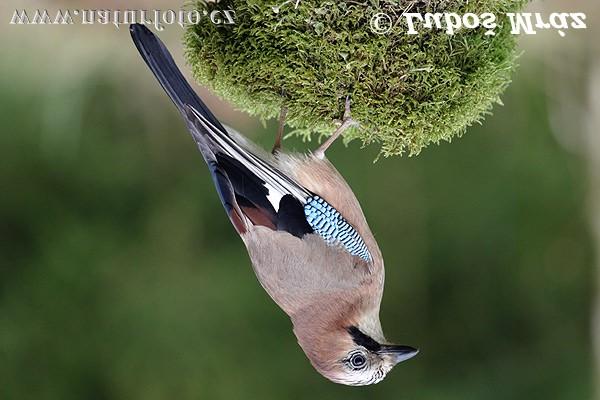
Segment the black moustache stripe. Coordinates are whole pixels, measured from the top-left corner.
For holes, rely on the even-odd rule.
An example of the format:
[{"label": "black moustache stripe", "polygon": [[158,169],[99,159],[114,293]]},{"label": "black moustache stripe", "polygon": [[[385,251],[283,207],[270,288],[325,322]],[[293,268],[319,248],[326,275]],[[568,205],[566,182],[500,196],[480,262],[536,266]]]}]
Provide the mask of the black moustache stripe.
[{"label": "black moustache stripe", "polygon": [[359,329],[355,326],[350,326],[347,330],[352,337],[354,342],[358,345],[363,347],[372,352],[377,352],[381,349],[381,345],[371,337],[365,334]]}]

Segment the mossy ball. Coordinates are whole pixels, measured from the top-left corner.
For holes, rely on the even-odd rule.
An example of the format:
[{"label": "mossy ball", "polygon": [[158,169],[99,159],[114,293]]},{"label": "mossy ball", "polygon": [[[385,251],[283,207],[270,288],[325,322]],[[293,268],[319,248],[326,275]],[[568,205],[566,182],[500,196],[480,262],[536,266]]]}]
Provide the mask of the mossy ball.
[{"label": "mossy ball", "polygon": [[[345,98],[350,96],[352,118],[361,124],[344,133],[345,143],[358,138],[364,145],[379,144],[382,155],[417,154],[427,145],[461,135],[469,125],[482,120],[507,86],[515,64],[515,39],[505,14],[517,11],[525,4],[525,0],[422,1],[346,0],[316,2],[304,0],[232,0],[217,2],[198,2],[193,5],[199,12],[230,9],[235,11],[235,24],[215,24],[207,17],[186,29],[185,38],[187,59],[197,80],[237,107],[265,120],[279,116],[281,106],[287,107],[287,125],[294,128],[293,133],[307,138],[329,136],[343,117]],[[412,13],[495,14],[495,35],[487,35],[484,27],[472,29],[463,28],[450,35],[443,29],[427,29],[419,27],[419,34],[409,36],[406,20],[401,14],[406,11]],[[385,13],[393,23],[391,30],[383,34],[375,32],[373,20],[378,13]]]}]

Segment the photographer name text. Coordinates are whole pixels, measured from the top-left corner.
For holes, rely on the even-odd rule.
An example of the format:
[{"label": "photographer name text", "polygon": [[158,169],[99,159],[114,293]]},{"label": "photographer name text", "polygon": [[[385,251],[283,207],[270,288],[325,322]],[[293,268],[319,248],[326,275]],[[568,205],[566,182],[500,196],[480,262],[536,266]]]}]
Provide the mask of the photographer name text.
[{"label": "photographer name text", "polygon": [[[462,29],[485,29],[485,35],[494,37],[497,29],[500,25],[496,14],[490,12],[481,14],[471,13],[460,14],[456,13],[404,13],[395,18],[386,13],[380,12],[373,15],[370,21],[370,29],[377,34],[387,34],[396,29],[403,29],[406,35],[418,35],[431,30],[441,30],[451,36]],[[507,19],[511,29],[510,33],[514,35],[524,34],[533,35],[542,30],[555,30],[561,37],[565,36],[570,29],[586,29],[586,14],[581,12],[556,12],[546,16],[540,13],[521,12],[523,13],[509,13],[503,14]]]}]

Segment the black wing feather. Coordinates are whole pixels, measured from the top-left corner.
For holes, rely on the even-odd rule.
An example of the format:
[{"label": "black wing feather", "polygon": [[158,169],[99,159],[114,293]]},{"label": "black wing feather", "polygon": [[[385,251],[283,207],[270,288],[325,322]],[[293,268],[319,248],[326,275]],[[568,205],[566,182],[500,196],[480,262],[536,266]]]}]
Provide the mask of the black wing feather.
[{"label": "black wing feather", "polygon": [[285,195],[280,199],[279,210],[277,216],[277,229],[286,231],[297,237],[301,237],[306,234],[314,232],[312,228],[308,223],[305,214],[303,204],[294,197],[290,195]]}]

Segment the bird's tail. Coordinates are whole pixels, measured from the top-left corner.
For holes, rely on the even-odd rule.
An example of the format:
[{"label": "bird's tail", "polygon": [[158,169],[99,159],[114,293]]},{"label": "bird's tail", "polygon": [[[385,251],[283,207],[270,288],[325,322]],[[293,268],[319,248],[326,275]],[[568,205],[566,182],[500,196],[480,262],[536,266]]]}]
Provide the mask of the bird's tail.
[{"label": "bird's tail", "polygon": [[226,132],[222,125],[197,95],[187,81],[175,63],[171,55],[161,40],[156,37],[148,28],[140,24],[132,24],[130,27],[131,36],[140,54],[163,88],[185,118],[186,113],[184,105],[187,105],[195,109],[205,117],[210,123],[224,132]]},{"label": "bird's tail", "polygon": [[235,192],[227,173],[217,160],[217,154],[222,150],[223,144],[233,143],[226,130],[193,90],[180,71],[166,47],[148,28],[140,24],[131,24],[130,29],[131,37],[142,57],[168,95],[181,113],[197,145],[211,172],[212,177],[222,203],[238,233],[246,232],[246,219],[236,203]]}]

